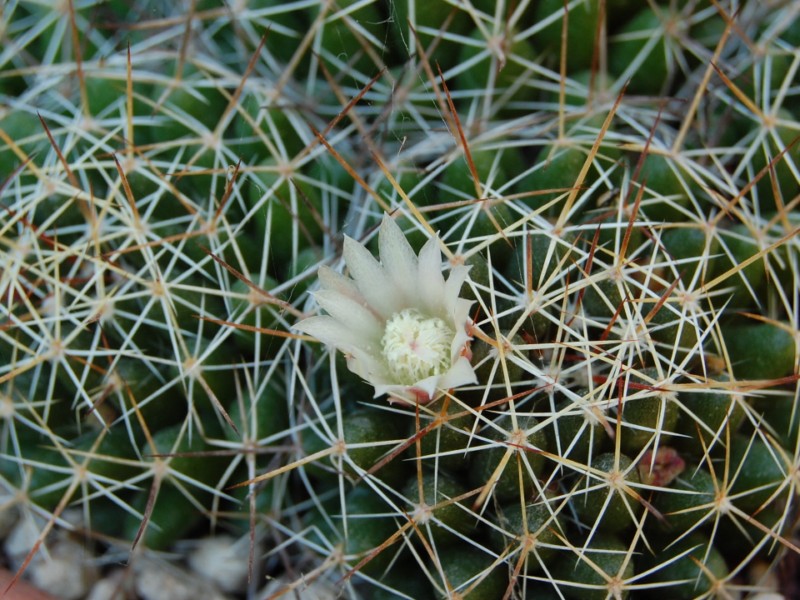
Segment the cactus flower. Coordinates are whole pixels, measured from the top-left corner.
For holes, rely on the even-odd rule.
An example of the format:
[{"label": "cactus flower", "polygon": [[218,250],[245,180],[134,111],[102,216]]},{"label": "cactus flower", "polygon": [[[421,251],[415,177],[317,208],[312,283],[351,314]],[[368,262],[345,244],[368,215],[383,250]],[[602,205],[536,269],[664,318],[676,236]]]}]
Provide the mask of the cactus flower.
[{"label": "cactus flower", "polygon": [[417,256],[394,220],[385,214],[379,233],[380,262],[361,244],[349,237],[345,238],[343,254],[349,277],[322,266],[319,271],[320,289],[313,294],[316,301],[327,314],[309,317],[296,325],[297,329],[344,353],[349,369],[375,388],[375,397],[388,393],[390,401],[428,403],[449,389],[476,382],[469,349],[471,321],[468,314],[472,302],[458,296],[468,270],[464,265],[452,268],[446,281],[442,272],[442,258],[438,238],[428,240]]}]

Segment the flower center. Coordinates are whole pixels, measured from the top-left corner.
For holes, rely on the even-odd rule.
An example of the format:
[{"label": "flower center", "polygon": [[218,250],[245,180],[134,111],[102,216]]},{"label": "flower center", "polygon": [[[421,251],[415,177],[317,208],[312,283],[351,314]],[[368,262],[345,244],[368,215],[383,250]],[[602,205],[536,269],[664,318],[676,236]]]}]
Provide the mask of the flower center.
[{"label": "flower center", "polygon": [[387,322],[382,340],[383,355],[398,384],[411,385],[433,375],[438,375],[450,369],[450,348],[455,332],[440,318],[425,318],[420,312],[413,309],[406,309],[392,316]]}]

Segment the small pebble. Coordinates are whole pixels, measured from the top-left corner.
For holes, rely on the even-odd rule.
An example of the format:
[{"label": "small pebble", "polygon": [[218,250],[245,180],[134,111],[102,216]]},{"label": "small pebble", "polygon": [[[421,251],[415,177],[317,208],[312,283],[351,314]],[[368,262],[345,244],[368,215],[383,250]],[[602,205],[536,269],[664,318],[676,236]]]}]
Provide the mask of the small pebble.
[{"label": "small pebble", "polygon": [[27,575],[34,585],[56,597],[65,600],[77,600],[87,596],[98,577],[98,572],[94,564],[93,557],[89,555],[83,545],[68,539],[62,539],[48,545],[49,553],[41,560],[33,562],[28,568]]},{"label": "small pebble", "polygon": [[226,600],[224,596],[206,581],[200,580],[194,575],[164,562],[158,562],[148,559],[138,558],[135,568],[135,588],[137,593],[142,600]]},{"label": "small pebble", "polygon": [[249,539],[242,539],[238,540],[229,536],[217,536],[199,540],[189,557],[188,562],[191,569],[196,573],[212,582],[221,590],[228,593],[246,590],[249,565]]}]

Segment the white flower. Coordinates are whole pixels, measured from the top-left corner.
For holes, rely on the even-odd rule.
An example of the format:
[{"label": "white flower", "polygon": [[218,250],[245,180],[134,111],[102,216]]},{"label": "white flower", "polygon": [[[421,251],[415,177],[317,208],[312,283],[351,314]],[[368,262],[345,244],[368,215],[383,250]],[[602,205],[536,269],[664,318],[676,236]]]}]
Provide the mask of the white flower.
[{"label": "white flower", "polygon": [[375,387],[375,397],[388,393],[390,400],[425,403],[437,398],[446,390],[477,381],[470,360],[469,310],[472,302],[458,296],[468,269],[464,266],[453,267],[446,282],[442,273],[442,261],[438,238],[428,240],[417,257],[400,229],[391,217],[385,214],[379,233],[380,263],[365,247],[349,237],[345,238],[343,256],[351,277],[343,276],[326,267],[319,269],[320,290],[314,293],[315,299],[327,315],[310,317],[297,324],[296,328],[343,352],[350,370]]}]

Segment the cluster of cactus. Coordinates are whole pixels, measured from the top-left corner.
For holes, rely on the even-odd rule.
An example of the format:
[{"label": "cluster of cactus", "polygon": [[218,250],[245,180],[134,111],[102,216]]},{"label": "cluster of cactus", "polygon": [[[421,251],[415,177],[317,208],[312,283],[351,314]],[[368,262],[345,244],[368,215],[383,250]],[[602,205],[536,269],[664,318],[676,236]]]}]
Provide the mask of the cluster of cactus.
[{"label": "cluster of cactus", "polygon": [[[338,592],[352,598],[518,598],[733,597],[787,589],[777,567],[794,554],[800,431],[798,357],[800,310],[800,126],[796,117],[800,80],[800,12],[796,2],[579,0],[359,1],[195,0],[175,3],[78,0],[51,3],[17,0],[0,7],[0,519],[5,558],[18,573],[43,585],[55,540],[81,540],[87,583],[114,571],[121,555],[132,564],[167,550],[181,564],[192,544],[210,535],[247,549],[238,560],[250,574],[231,583],[204,562],[201,571],[228,592],[253,597]],[[451,266],[470,266],[460,296],[472,301],[470,353],[478,384],[456,387],[428,404],[391,403],[349,370],[342,354],[296,331],[295,324],[320,310],[312,295],[320,265],[340,270],[344,235],[377,252],[378,226],[389,213],[417,251],[435,235]]]}]

